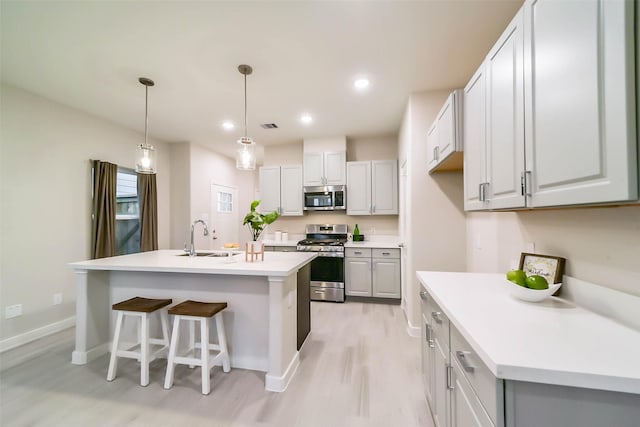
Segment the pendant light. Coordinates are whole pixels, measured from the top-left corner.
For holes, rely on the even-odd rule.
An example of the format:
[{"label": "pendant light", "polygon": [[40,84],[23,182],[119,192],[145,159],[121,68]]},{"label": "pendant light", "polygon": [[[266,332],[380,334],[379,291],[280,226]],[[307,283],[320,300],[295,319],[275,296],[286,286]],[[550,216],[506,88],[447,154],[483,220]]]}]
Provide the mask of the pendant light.
[{"label": "pendant light", "polygon": [[148,90],[149,86],[154,86],[153,80],[141,76],[138,80],[141,84],[145,86],[145,132],[144,143],[139,145],[137,148],[136,159],[136,167],[135,169],[137,173],[148,174],[156,174],[156,151],[153,145],[148,144]]},{"label": "pendant light", "polygon": [[240,138],[237,142],[239,146],[236,151],[236,167],[240,170],[255,170],[256,164],[256,158],[255,151],[256,145],[254,141],[247,136],[247,99],[246,76],[252,73],[252,67],[248,65],[239,65],[238,68],[239,72],[244,75],[244,136]]}]

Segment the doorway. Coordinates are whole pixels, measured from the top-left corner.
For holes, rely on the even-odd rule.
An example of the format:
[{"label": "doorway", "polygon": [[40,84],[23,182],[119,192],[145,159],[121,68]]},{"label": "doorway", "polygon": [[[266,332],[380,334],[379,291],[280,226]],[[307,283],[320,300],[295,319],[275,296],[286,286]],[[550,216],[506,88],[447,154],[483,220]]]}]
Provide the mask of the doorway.
[{"label": "doorway", "polygon": [[238,201],[238,192],[237,188],[218,184],[211,184],[211,199],[209,228],[213,235],[213,239],[210,240],[210,249],[221,249],[225,243],[238,243],[238,233],[240,222],[237,203]]}]

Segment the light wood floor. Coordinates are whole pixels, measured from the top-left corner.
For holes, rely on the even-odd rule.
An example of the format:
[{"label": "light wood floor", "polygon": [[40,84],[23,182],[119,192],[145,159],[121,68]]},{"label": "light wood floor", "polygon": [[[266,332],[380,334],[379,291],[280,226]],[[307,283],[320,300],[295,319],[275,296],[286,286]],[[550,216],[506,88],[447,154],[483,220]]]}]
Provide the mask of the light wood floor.
[{"label": "light wood floor", "polygon": [[405,316],[399,306],[350,302],[343,304],[313,302],[312,307],[312,331],[301,351],[301,364],[292,382],[283,394],[264,391],[264,373],[237,369],[225,375],[218,366],[212,372],[212,390],[209,396],[200,395],[200,368],[192,370],[185,366],[177,366],[174,387],[169,391],[162,389],[166,360],[153,361],[150,370],[150,386],[139,387],[139,366],[134,360],[120,359],[117,379],[111,383],[105,380],[108,364],[108,354],[84,366],[74,366],[69,362],[74,343],[73,328],[30,345],[0,355],[2,371],[0,375],[0,423],[3,427],[20,426],[299,426],[391,426],[395,427],[434,426],[422,391],[419,339],[407,336]]}]

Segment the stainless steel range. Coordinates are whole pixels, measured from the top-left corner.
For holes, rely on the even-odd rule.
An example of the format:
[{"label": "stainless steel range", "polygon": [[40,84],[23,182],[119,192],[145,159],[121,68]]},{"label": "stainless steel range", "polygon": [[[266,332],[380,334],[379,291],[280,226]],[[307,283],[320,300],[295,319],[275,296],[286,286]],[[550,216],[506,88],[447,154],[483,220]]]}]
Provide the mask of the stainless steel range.
[{"label": "stainless steel range", "polygon": [[311,262],[311,300],[318,301],[325,301],[344,302],[345,298],[344,287],[344,245],[347,240],[347,224],[308,224],[306,228],[306,239],[299,241],[297,245],[297,251],[307,251],[318,252],[318,257]]}]

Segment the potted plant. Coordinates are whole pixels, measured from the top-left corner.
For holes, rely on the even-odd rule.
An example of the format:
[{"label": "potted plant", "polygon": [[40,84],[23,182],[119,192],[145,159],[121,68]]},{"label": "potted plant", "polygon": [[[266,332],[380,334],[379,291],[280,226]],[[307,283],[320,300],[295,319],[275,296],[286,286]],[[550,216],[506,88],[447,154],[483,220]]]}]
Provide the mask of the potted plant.
[{"label": "potted plant", "polygon": [[261,234],[267,226],[275,221],[279,216],[278,212],[274,211],[269,213],[263,214],[255,210],[260,203],[260,200],[255,200],[251,203],[250,212],[246,214],[243,221],[243,225],[247,225],[252,236],[254,242],[258,240]]}]

